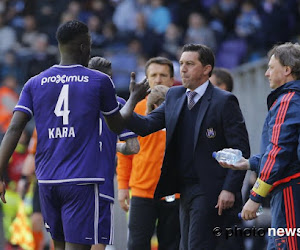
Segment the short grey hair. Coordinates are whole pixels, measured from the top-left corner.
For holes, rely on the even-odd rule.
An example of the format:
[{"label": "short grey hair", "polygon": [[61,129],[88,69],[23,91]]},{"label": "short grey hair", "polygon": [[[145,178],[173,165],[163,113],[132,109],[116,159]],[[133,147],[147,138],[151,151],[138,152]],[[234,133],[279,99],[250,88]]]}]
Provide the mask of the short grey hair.
[{"label": "short grey hair", "polygon": [[296,80],[300,80],[300,45],[297,43],[285,42],[287,43],[276,45],[268,52],[268,57],[271,58],[272,54],[278,60],[282,66],[289,66],[291,69],[291,73]]}]

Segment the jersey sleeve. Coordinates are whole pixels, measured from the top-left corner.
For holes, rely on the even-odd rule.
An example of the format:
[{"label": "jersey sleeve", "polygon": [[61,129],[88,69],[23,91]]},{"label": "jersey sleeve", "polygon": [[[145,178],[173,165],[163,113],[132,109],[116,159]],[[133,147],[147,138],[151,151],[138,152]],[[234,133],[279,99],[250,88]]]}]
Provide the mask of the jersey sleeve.
[{"label": "jersey sleeve", "polygon": [[14,113],[16,111],[20,111],[25,113],[29,115],[31,118],[33,115],[33,105],[32,96],[30,88],[32,79],[30,79],[24,86],[23,88],[18,102],[14,109]]},{"label": "jersey sleeve", "polygon": [[101,105],[100,109],[102,113],[104,116],[108,116],[114,114],[118,112],[120,108],[116,98],[116,94],[115,87],[112,81],[108,76],[104,75],[103,75],[101,79],[101,85],[100,89],[101,99]]},{"label": "jersey sleeve", "polygon": [[[138,135],[131,131],[127,129],[123,130],[118,136],[118,137],[120,141],[124,141],[130,138],[136,138]],[[117,100],[119,104],[120,109],[125,105],[126,101],[122,98],[118,96],[117,95]]]},{"label": "jersey sleeve", "polygon": [[261,157],[261,155],[257,154],[259,155],[255,155],[250,158],[249,157],[250,170],[251,170],[257,173],[258,175],[259,169],[259,165]]},{"label": "jersey sleeve", "polygon": [[133,132],[129,130],[125,130],[121,132],[118,136],[118,137],[120,141],[124,141],[130,138],[135,138],[139,136]]}]

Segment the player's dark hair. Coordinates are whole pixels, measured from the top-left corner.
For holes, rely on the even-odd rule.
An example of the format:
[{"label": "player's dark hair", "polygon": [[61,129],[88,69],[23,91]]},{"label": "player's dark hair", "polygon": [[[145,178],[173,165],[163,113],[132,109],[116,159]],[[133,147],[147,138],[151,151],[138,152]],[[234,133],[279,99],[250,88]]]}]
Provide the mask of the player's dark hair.
[{"label": "player's dark hair", "polygon": [[63,24],[57,29],[56,36],[57,41],[61,44],[65,44],[77,38],[82,35],[88,34],[89,32],[87,25],[81,22],[76,20],[72,20]]}]

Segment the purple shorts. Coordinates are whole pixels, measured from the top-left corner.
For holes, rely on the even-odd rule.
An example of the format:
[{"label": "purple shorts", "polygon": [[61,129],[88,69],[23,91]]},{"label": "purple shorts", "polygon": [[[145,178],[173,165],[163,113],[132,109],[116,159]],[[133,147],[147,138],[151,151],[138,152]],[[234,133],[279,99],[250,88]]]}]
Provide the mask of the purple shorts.
[{"label": "purple shorts", "polygon": [[98,184],[77,185],[40,185],[40,199],[42,212],[46,229],[54,240],[79,244],[91,245],[96,244],[111,244],[113,235],[112,230],[113,221],[112,220],[112,210],[113,205],[106,201],[100,200],[99,193],[99,188]]},{"label": "purple shorts", "polygon": [[113,228],[114,223],[114,219],[113,215],[114,215],[113,211],[114,207],[114,203],[111,201],[104,199],[100,199],[100,207],[99,226],[99,244],[110,245],[114,244],[113,243],[114,237],[114,226]]}]

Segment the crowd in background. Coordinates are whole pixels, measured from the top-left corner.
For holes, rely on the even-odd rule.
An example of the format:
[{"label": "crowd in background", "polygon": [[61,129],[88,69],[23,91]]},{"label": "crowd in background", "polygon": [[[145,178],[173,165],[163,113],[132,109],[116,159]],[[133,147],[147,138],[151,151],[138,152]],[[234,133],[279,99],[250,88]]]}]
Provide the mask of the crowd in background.
[{"label": "crowd in background", "polygon": [[[114,71],[113,79],[120,95],[126,98],[128,93],[128,79],[131,71],[136,71],[141,79],[144,75],[144,64],[149,58],[160,55],[165,56],[175,62],[175,72],[178,65],[178,55],[183,44],[190,43],[202,43],[212,48],[216,56],[216,66],[231,69],[247,61],[253,61],[265,55],[272,45],[279,42],[292,41],[297,41],[300,35],[299,24],[299,3],[295,0],[182,0],[175,1],[169,0],[63,0],[59,1],[51,0],[0,0],[0,54],[0,77],[1,83],[7,75],[14,75],[19,85],[18,93],[23,84],[31,77],[59,61],[58,52],[56,47],[55,32],[58,25],[72,19],[77,19],[88,24],[92,38],[92,55],[103,56],[111,60]],[[174,77],[180,82],[178,74]]]}]

